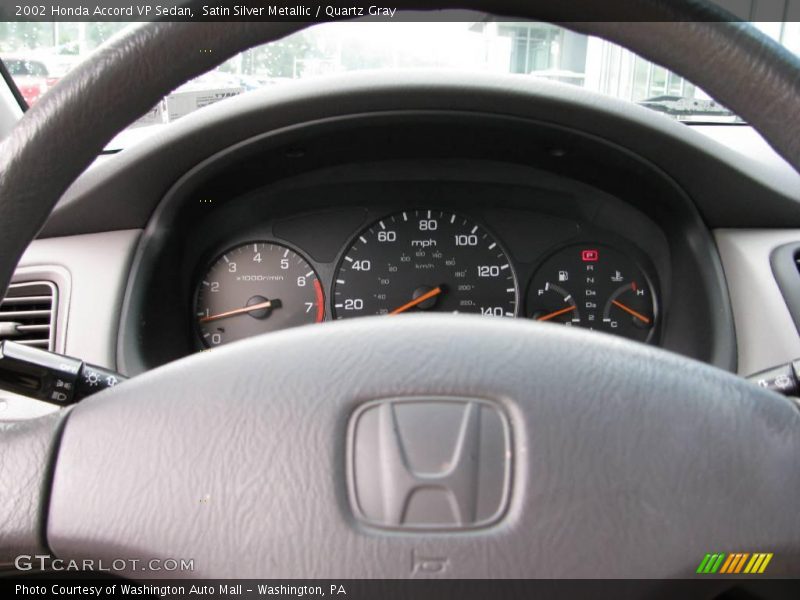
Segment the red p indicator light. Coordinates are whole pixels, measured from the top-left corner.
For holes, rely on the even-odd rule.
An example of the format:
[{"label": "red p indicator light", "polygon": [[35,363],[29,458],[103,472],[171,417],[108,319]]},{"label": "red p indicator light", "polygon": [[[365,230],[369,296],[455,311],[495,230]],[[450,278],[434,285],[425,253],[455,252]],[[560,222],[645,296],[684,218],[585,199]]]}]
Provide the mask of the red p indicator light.
[{"label": "red p indicator light", "polygon": [[587,250],[582,250],[581,255],[583,262],[595,262],[599,260],[599,254],[598,250],[594,249],[585,249]]}]

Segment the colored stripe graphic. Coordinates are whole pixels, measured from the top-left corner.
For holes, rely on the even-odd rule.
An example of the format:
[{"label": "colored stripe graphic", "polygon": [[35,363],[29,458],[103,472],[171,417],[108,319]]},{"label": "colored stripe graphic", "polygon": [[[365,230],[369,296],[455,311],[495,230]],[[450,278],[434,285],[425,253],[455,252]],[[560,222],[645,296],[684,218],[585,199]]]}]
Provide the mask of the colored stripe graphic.
[{"label": "colored stripe graphic", "polygon": [[696,571],[698,574],[707,572],[705,570],[707,565],[710,560],[711,556],[711,554],[706,554],[705,556],[698,567]]},{"label": "colored stripe graphic", "polygon": [[738,554],[732,553],[734,554],[729,554],[727,559],[722,566],[719,573],[729,573],[732,563],[734,563],[738,556]]},{"label": "colored stripe graphic", "polygon": [[725,553],[715,553],[713,554],[706,554],[697,569],[696,573],[707,574],[711,574],[716,573],[725,557]]},{"label": "colored stripe graphic", "polygon": [[739,558],[736,564],[731,566],[731,573],[740,573],[743,567],[746,560],[749,556],[749,553],[744,553],[739,555]]},{"label": "colored stripe graphic", "polygon": [[772,553],[739,553],[707,553],[697,568],[696,573],[701,574],[762,574],[773,557]]},{"label": "colored stripe graphic", "polygon": [[720,553],[719,552],[718,557],[714,563],[710,565],[710,568],[709,573],[716,573],[720,567],[724,558],[726,557],[725,553]]},{"label": "colored stripe graphic", "polygon": [[760,564],[754,566],[752,573],[760,573],[758,574],[764,573],[767,566],[773,557],[773,553],[766,553],[760,555],[762,558]]},{"label": "colored stripe graphic", "polygon": [[744,571],[745,574],[755,573],[763,560],[764,554],[754,553],[751,558]]}]

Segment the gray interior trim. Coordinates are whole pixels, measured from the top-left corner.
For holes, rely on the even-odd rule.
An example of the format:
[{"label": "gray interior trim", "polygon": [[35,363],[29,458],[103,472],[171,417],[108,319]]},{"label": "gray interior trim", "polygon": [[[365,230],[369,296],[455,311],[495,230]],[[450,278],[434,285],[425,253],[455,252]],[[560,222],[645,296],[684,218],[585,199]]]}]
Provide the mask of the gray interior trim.
[{"label": "gray interior trim", "polygon": [[[43,279],[55,282],[59,290],[58,317],[56,331],[56,351],[102,366],[116,370],[116,347],[122,301],[133,255],[140,234],[139,230],[129,230],[36,240],[29,246],[16,269],[13,282]],[[58,410],[56,406],[0,390],[0,421],[10,421],[35,418]]]},{"label": "gray interior trim", "polygon": [[748,125],[742,124],[729,124],[699,125],[687,123],[687,127],[740,154],[739,161],[743,164],[748,163],[752,165],[759,164],[763,167],[755,167],[753,171],[762,172],[764,176],[769,173],[778,178],[770,183],[764,182],[778,189],[788,184],[789,188],[784,192],[794,198],[800,198],[800,176],[789,163],[774,150],[755,129]]},{"label": "gray interior trim", "polygon": [[116,343],[121,304],[132,256],[140,233],[137,229],[93,234],[37,240],[30,245],[20,261],[17,273],[25,273],[32,269],[45,270],[55,267],[67,272],[71,285],[68,309],[64,314],[64,324],[61,328],[63,337],[63,352],[94,364],[112,369],[116,369]]},{"label": "gray interior trim", "polygon": [[726,277],[735,322],[740,374],[746,375],[800,358],[800,338],[770,265],[770,256],[774,249],[787,243],[800,241],[800,230],[741,230],[721,229],[714,232]]}]

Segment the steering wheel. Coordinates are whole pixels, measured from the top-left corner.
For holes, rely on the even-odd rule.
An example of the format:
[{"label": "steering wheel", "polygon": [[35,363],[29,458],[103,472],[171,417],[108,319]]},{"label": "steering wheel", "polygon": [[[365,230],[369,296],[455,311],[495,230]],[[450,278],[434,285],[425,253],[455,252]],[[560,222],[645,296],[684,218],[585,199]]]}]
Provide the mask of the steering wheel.
[{"label": "steering wheel", "polygon": [[[706,552],[773,552],[770,574],[800,574],[800,519],[795,505],[800,494],[800,415],[790,401],[702,363],[608,336],[526,322],[429,315],[394,319],[369,318],[288,330],[184,358],[45,418],[2,426],[0,444],[0,563],[47,551],[65,559],[193,559],[193,577],[669,577],[692,575]],[[67,76],[21,119],[0,152],[0,291],[61,194],[114,135],[178,85],[251,46],[277,39],[308,25],[295,23],[154,23],[139,27],[101,49]],[[705,3],[694,0],[539,1],[439,0],[439,8],[471,8],[509,16],[553,21],[616,42],[690,79],[751,123],[796,168],[800,167],[800,121],[793,119],[800,96],[799,62],[770,40]],[[414,2],[396,2],[399,8],[421,8]]]}]

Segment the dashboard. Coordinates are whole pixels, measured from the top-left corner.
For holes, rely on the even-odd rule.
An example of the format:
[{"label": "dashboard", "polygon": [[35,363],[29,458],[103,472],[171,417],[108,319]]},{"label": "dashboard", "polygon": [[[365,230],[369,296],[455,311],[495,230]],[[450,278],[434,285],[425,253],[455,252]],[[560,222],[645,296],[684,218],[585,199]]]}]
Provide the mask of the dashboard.
[{"label": "dashboard", "polygon": [[533,319],[552,326],[579,327],[659,346],[697,341],[697,332],[681,322],[686,308],[672,302],[675,253],[671,250],[668,231],[642,209],[576,179],[526,165],[471,159],[397,159],[328,166],[271,182],[254,170],[247,183],[234,190],[231,182],[246,182],[247,163],[269,160],[258,149],[249,156],[203,168],[168,195],[140,243],[140,259],[134,261],[122,331],[122,354],[142,371],[192,353],[213,349],[253,336],[330,321],[367,317],[396,318],[415,313],[462,313],[480,318]]},{"label": "dashboard", "polygon": [[117,357],[124,372],[135,374],[199,351],[211,350],[255,335],[350,318],[398,318],[411,313],[461,313],[483,318],[523,319],[591,330],[657,346],[731,368],[734,352],[724,280],[707,230],[681,189],[637,156],[574,131],[494,115],[400,114],[317,121],[275,136],[259,136],[215,154],[175,182],[149,219],[133,262],[120,321]]}]

